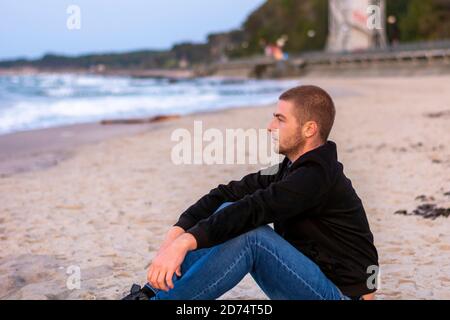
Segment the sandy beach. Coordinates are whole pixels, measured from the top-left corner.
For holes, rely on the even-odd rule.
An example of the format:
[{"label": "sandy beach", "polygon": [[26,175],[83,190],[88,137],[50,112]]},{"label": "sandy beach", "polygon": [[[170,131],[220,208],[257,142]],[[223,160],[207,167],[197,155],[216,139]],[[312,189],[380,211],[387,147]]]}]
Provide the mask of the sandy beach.
[{"label": "sandy beach", "polygon": [[[174,165],[171,160],[171,134],[177,127],[192,130],[194,120],[202,120],[204,128],[265,128],[275,106],[223,110],[219,112],[198,114],[155,124],[108,126],[93,124],[80,125],[0,136],[0,299],[119,299],[132,284],[145,282],[146,266],[156,252],[165,234],[183,210],[213,187],[257,170],[256,165]],[[334,97],[337,110],[336,122],[330,138],[337,143],[340,160],[364,203],[380,257],[381,276],[377,299],[450,299],[450,218],[427,219],[414,215],[393,214],[400,209],[410,212],[421,204],[432,203],[441,208],[450,208],[450,92],[448,88],[450,76],[423,77],[299,79],[299,83],[319,85],[332,92],[346,92]],[[224,295],[220,299],[267,299],[251,277],[247,275],[237,287]],[[81,288],[70,290],[67,285],[72,268],[81,270]]]}]

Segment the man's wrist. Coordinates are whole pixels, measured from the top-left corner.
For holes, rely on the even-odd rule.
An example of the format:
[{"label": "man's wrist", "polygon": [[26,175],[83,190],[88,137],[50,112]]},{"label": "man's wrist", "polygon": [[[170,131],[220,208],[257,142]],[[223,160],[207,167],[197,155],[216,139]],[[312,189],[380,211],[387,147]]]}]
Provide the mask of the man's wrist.
[{"label": "man's wrist", "polygon": [[187,251],[192,251],[196,249],[197,247],[197,242],[195,238],[192,234],[188,233],[183,233],[183,234],[179,236],[176,240],[177,244],[181,245],[179,246],[181,247]]},{"label": "man's wrist", "polygon": [[176,226],[177,227],[172,227],[167,234],[167,238],[173,240],[177,238],[181,235],[185,233],[185,230],[183,228]]},{"label": "man's wrist", "polygon": [[170,231],[171,232],[175,233],[179,233],[181,234],[185,232],[185,229],[179,226],[173,226]]}]

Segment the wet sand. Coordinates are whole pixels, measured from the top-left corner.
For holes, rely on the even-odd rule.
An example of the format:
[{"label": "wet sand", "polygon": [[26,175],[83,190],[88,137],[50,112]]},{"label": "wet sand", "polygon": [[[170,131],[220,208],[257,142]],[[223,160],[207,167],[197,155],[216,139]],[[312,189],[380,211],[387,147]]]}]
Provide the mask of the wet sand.
[{"label": "wet sand", "polygon": [[[174,143],[170,139],[171,133],[178,128],[193,129],[193,120],[203,120],[203,128],[264,128],[271,117],[273,106],[253,108],[233,109],[213,113],[193,115],[157,124],[108,126],[88,124],[0,136],[0,299],[116,299],[121,297],[133,282],[142,283],[145,279],[145,267],[155,253],[166,232],[184,209],[213,187],[258,169],[255,165],[173,165],[170,156]],[[381,267],[381,285],[377,298],[382,299],[450,299],[450,218],[440,217],[433,220],[413,215],[393,214],[399,210],[411,211],[428,199],[416,196],[434,197],[433,203],[444,208],[450,207],[450,152],[449,113],[450,107],[449,76],[413,78],[301,79],[301,83],[309,83],[353,93],[335,96],[337,116],[331,139],[337,143],[340,160],[364,203],[379,252]],[[220,299],[267,299],[248,275],[239,285]],[[69,290],[67,284],[71,265],[81,270],[81,289]]]}]

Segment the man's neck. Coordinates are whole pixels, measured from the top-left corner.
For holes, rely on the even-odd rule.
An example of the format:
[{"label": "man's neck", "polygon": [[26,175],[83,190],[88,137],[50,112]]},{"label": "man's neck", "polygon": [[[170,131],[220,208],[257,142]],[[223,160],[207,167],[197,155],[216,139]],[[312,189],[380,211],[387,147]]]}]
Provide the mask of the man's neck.
[{"label": "man's neck", "polygon": [[293,154],[286,155],[289,160],[293,163],[294,162],[298,159],[304,154],[319,147],[325,143],[323,142],[319,141],[317,142],[307,143],[302,147],[301,147]]}]

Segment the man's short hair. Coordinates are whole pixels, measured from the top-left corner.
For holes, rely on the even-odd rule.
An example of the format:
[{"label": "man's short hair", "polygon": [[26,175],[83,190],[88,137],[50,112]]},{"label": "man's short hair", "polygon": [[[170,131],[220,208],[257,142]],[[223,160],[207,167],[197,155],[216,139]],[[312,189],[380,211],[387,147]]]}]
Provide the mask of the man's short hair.
[{"label": "man's short hair", "polygon": [[318,124],[320,137],[325,142],[327,140],[333,125],[336,113],[334,104],[332,99],[327,92],[319,87],[311,85],[304,85],[291,88],[280,95],[279,100],[291,102],[295,105],[299,122],[301,126],[308,121],[314,121]]}]

